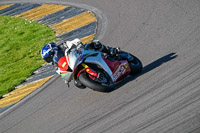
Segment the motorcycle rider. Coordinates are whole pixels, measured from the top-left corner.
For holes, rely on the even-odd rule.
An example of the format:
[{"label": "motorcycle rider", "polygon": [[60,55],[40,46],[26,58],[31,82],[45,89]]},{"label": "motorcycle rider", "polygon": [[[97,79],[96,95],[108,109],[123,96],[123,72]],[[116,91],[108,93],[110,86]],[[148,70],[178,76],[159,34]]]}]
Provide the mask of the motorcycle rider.
[{"label": "motorcycle rider", "polygon": [[81,47],[84,47],[84,49],[91,50],[100,51],[104,53],[106,53],[112,56],[116,56],[120,51],[120,48],[114,48],[107,46],[103,45],[99,40],[94,40],[90,43],[83,44],[80,39],[77,38],[71,41],[67,41],[58,45],[57,45],[53,42],[46,44],[42,49],[41,54],[43,59],[48,63],[54,63],[58,57],[64,56],[64,52],[66,48],[68,48],[70,49],[74,47],[77,47],[77,49]]},{"label": "motorcycle rider", "polygon": [[[58,59],[64,56],[65,56],[64,52],[68,47],[68,49],[77,48],[77,49],[82,48],[89,50],[101,51],[102,52],[108,54],[112,56],[117,56],[117,55],[120,51],[120,49],[118,48],[114,48],[103,45],[99,40],[94,40],[90,43],[83,44],[80,39],[77,38],[71,41],[67,41],[58,45],[57,45],[53,42],[47,44],[42,48],[41,55],[44,60],[48,63],[52,63],[53,65],[57,67]],[[74,79],[74,83],[77,87],[82,88],[86,88],[81,84],[79,83],[75,80]],[[68,68],[68,63],[67,66]]]},{"label": "motorcycle rider", "polygon": [[84,47],[85,47],[85,49],[93,50],[100,51],[104,53],[106,53],[112,56],[116,56],[120,51],[120,48],[119,47],[115,48],[114,48],[107,46],[103,45],[99,40],[94,40],[90,43],[86,43]]}]

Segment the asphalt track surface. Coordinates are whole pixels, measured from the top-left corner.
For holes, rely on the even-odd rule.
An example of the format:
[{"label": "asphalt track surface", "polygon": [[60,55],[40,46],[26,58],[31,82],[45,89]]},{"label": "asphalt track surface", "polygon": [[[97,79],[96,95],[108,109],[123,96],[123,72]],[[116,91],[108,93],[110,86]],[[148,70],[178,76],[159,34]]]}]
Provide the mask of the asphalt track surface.
[{"label": "asphalt track surface", "polygon": [[[64,4],[75,3],[79,5],[82,4],[86,7],[90,6],[99,9],[104,16],[104,22],[98,26],[104,30],[100,35],[103,43],[114,47],[119,46],[124,50],[132,53],[142,60],[144,67],[142,74],[128,78],[123,82],[119,84],[117,89],[109,93],[105,93],[95,92],[89,89],[82,90],[76,89],[72,83],[69,89],[58,76],[53,79],[40,91],[37,94],[11,110],[5,113],[0,115],[0,132],[3,133],[199,133],[200,131],[200,65],[200,22],[200,1],[196,0],[101,0],[60,0],[56,3]],[[7,0],[1,0],[1,3],[10,1]],[[42,1],[44,2],[55,3],[54,1]],[[22,1],[19,2],[32,2],[28,0]],[[11,1],[15,3],[20,1]]]}]

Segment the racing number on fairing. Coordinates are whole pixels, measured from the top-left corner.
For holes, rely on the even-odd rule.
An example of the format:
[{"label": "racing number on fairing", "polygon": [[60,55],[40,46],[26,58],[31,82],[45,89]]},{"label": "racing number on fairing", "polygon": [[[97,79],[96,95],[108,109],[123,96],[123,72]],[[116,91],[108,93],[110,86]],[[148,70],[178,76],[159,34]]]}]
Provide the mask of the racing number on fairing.
[{"label": "racing number on fairing", "polygon": [[120,65],[117,69],[113,75],[113,78],[115,82],[121,75],[123,75],[126,71],[125,65],[121,64]]}]

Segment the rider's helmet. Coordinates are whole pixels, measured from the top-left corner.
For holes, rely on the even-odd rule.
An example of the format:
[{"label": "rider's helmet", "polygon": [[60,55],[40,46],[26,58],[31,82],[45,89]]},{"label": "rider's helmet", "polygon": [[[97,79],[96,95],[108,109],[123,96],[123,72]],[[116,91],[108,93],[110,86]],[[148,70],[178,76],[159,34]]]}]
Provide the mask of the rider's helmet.
[{"label": "rider's helmet", "polygon": [[99,49],[103,46],[102,45],[99,40],[93,40],[92,42],[94,46],[95,49]]},{"label": "rider's helmet", "polygon": [[57,49],[57,47],[55,43],[53,42],[46,44],[42,49],[41,54],[42,58],[48,63],[53,62],[53,58],[54,54],[55,54],[54,49]]}]

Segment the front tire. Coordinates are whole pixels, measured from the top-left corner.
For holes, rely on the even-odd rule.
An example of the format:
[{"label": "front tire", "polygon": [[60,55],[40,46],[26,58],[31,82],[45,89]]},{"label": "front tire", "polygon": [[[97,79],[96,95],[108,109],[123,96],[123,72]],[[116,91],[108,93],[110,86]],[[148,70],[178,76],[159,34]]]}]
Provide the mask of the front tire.
[{"label": "front tire", "polygon": [[[95,91],[104,92],[109,92],[115,89],[113,88],[115,87],[114,84],[109,81],[109,83],[107,84],[103,84],[94,80],[91,79],[86,72],[84,72],[80,74],[79,77],[79,81],[85,86]],[[108,81],[110,79],[106,77]]]}]

